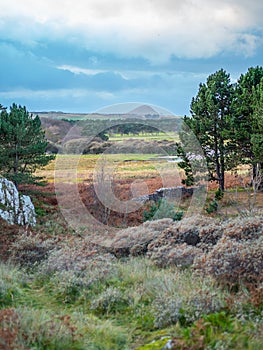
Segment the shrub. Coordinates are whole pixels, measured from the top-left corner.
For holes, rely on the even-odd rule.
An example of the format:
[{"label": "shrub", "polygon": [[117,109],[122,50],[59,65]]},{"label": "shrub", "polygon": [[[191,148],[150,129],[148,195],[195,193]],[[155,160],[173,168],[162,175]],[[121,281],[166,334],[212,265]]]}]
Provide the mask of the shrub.
[{"label": "shrub", "polygon": [[50,279],[46,286],[56,298],[58,301],[65,303],[74,303],[81,295],[84,289],[86,290],[92,287],[94,283],[98,282],[100,280],[83,273],[71,270],[56,272]]},{"label": "shrub", "polygon": [[203,250],[209,250],[219,239],[223,233],[223,228],[218,222],[210,218],[206,218],[201,216],[197,216],[189,218],[184,218],[182,221],[172,224],[159,235],[153,242],[149,244],[147,255],[150,258],[159,266],[173,265],[186,267],[192,264],[196,256],[201,255]]},{"label": "shrub", "polygon": [[123,294],[120,290],[120,289],[112,287],[109,287],[95,299],[91,302],[91,309],[95,311],[97,313],[115,313],[120,311],[127,307],[129,304],[129,298]]},{"label": "shrub", "polygon": [[243,283],[257,283],[258,280],[263,277],[263,237],[253,241],[239,241],[233,240],[228,237],[223,237],[212,250],[196,259],[194,266],[195,269],[201,273],[212,275],[220,284],[226,285],[232,288],[233,287],[238,286]]},{"label": "shrub", "polygon": [[156,249],[152,250],[148,255],[155,264],[160,267],[172,266],[184,267],[182,268],[188,267],[193,264],[194,259],[198,256],[202,255],[202,250],[196,247],[190,246],[185,243],[183,244],[179,244],[173,247],[171,246],[162,246]]},{"label": "shrub", "polygon": [[215,193],[215,200],[219,200],[223,199],[224,195],[224,191],[223,191],[219,188],[218,188]]},{"label": "shrub", "polygon": [[257,239],[263,236],[263,217],[261,216],[252,216],[248,217],[238,217],[229,221],[225,223],[224,228],[224,235],[230,238],[238,241],[241,240],[252,240]]},{"label": "shrub", "polygon": [[24,232],[19,236],[15,242],[11,244],[10,249],[10,260],[15,263],[23,267],[30,268],[34,267],[47,258],[51,251],[55,249],[55,245],[57,244],[57,240],[55,238],[51,238],[47,239],[40,235],[31,233]]},{"label": "shrub", "polygon": [[177,298],[168,298],[164,300],[160,299],[156,300],[154,304],[155,314],[154,312],[155,319],[154,324],[156,328],[164,328],[171,325],[176,324],[182,318],[183,314],[182,307],[183,309],[183,302],[181,299]]},{"label": "shrub", "polygon": [[69,270],[57,271],[50,279],[48,283],[45,283],[46,288],[52,291],[52,293],[56,298],[58,300],[64,303],[74,303],[78,299],[87,300],[87,298],[92,297],[96,293],[100,291],[109,280],[118,278],[118,271],[116,266],[114,264],[106,266],[101,265],[99,266],[92,265],[88,268],[82,271],[73,270]]},{"label": "shrub", "polygon": [[221,311],[225,307],[225,303],[222,297],[218,292],[214,292],[207,290],[198,290],[190,296],[181,297],[183,296],[175,296],[166,298],[156,299],[154,303],[155,313],[155,326],[158,328],[163,328],[177,323],[178,321],[182,326],[188,325],[206,315]]},{"label": "shrub", "polygon": [[187,324],[192,323],[205,315],[212,314],[221,311],[225,308],[226,304],[224,297],[219,291],[206,290],[204,289],[199,290],[197,289],[191,296],[187,301],[184,307],[183,317],[183,321]]},{"label": "shrub", "polygon": [[116,237],[112,240],[111,245],[107,249],[117,257],[125,257],[130,255],[136,256],[145,254],[147,252],[148,246],[153,240],[159,236],[162,230],[170,226],[172,222],[171,218],[159,220],[146,222],[138,227],[134,227],[122,230],[117,233]]},{"label": "shrub", "polygon": [[143,221],[153,220],[157,220],[165,218],[171,218],[175,221],[178,221],[182,219],[183,215],[183,211],[176,211],[175,208],[174,204],[170,203],[166,199],[162,199],[157,202],[152,204],[149,208],[149,209],[144,211],[143,216]]},{"label": "shrub", "polygon": [[82,138],[71,139],[71,140],[65,142],[63,146],[63,151],[68,154],[82,154],[83,150],[88,147],[90,142],[89,141],[87,138],[82,137]]},{"label": "shrub", "polygon": [[109,279],[116,275],[117,271],[115,264],[115,259],[111,254],[103,253],[91,244],[85,245],[83,242],[83,245],[68,246],[52,252],[46,261],[41,264],[38,269],[37,274],[39,281],[45,284],[45,288],[49,290],[56,299],[65,303],[73,303],[79,298],[86,298],[90,291],[99,288],[101,283],[105,283]]},{"label": "shrub", "polygon": [[43,275],[51,275],[56,272],[71,271],[79,272],[87,270],[88,271],[96,270],[97,268],[102,271],[102,274],[107,272],[108,268],[111,268],[112,263],[115,259],[113,255],[104,252],[95,245],[90,243],[80,242],[74,241],[76,242],[71,242],[71,245],[63,247],[59,249],[55,250],[51,253],[46,261],[42,263],[39,269],[39,273]]},{"label": "shrub", "polygon": [[209,202],[207,209],[206,207],[206,211],[209,215],[210,214],[217,212],[218,208],[218,203],[216,199],[213,199],[213,200]]}]

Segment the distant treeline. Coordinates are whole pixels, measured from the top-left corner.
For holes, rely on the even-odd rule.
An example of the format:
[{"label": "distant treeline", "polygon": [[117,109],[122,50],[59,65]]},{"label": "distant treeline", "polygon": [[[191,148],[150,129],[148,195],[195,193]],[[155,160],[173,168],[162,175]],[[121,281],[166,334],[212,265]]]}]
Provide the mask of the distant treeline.
[{"label": "distant treeline", "polygon": [[116,134],[127,135],[133,135],[147,133],[174,132],[179,131],[181,124],[182,120],[178,118],[166,118],[156,119],[140,120],[137,118],[132,118],[128,119],[124,119],[114,120],[109,119],[101,120],[92,120],[92,119],[79,122],[78,124],[82,129],[82,136],[99,136],[103,138],[102,135],[112,135]]}]

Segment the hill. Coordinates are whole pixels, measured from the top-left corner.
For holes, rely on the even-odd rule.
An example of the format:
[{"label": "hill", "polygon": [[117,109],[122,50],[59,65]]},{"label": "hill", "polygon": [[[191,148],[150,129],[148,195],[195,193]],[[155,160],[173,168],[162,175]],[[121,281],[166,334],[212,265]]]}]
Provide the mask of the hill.
[{"label": "hill", "polygon": [[172,118],[176,118],[180,119],[182,116],[176,116],[165,110],[160,108],[155,108],[149,105],[143,104],[139,105],[132,109],[128,108],[124,110],[120,111],[116,108],[105,108],[93,113],[67,113],[60,111],[34,111],[30,112],[34,115],[37,115],[41,118],[72,120],[85,120],[94,119],[92,120],[101,119],[109,119],[113,120],[118,119],[122,119],[137,118],[141,119]]},{"label": "hill", "polygon": [[160,114],[154,109],[151,106],[147,105],[141,105],[134,109],[128,113],[134,116],[143,117],[152,117],[157,118],[155,117],[160,117]]}]

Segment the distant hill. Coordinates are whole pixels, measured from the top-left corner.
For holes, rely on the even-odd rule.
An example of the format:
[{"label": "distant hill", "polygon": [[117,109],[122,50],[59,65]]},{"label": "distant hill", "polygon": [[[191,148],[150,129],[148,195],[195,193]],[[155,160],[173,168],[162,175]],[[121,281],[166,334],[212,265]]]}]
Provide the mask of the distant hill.
[{"label": "distant hill", "polygon": [[[171,118],[180,119],[183,117],[173,115],[166,111],[159,108],[155,108],[150,106],[151,105],[142,104],[131,110],[123,113],[114,112],[113,110],[104,111],[92,113],[69,113],[58,111],[42,111],[38,112],[36,111],[30,112],[34,115],[38,115],[41,119],[43,124],[48,124],[46,128],[50,128],[51,120],[75,121],[96,120],[124,120],[134,118],[146,120],[144,119],[156,119]],[[63,127],[61,128],[68,127],[65,125],[58,125]]]},{"label": "distant hill", "polygon": [[134,109],[129,112],[129,114],[134,115],[135,115],[142,117],[149,116],[154,116],[155,118],[160,116],[160,114],[150,106],[148,105],[141,105]]}]

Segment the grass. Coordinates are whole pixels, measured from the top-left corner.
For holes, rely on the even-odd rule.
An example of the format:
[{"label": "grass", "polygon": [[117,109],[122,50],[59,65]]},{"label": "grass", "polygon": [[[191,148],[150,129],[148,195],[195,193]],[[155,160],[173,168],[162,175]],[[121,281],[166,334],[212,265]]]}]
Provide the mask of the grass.
[{"label": "grass", "polygon": [[55,177],[57,182],[79,183],[85,180],[92,181],[94,172],[103,168],[107,170],[113,167],[114,169],[114,176],[121,179],[138,178],[138,179],[147,178],[153,178],[160,175],[160,171],[163,175],[167,172],[173,174],[175,167],[175,163],[168,163],[167,161],[158,159],[159,155],[147,154],[108,154],[104,155],[57,155],[56,160],[53,161],[43,169],[37,171],[36,175],[44,177],[50,183],[54,182]]},{"label": "grass", "polygon": [[[103,350],[148,349],[161,349],[169,339],[174,339],[177,343],[176,349],[260,349],[263,332],[263,319],[261,313],[248,304],[242,312],[234,310],[228,302],[231,298],[228,291],[220,289],[209,277],[194,276],[190,270],[181,270],[176,268],[158,269],[150,260],[143,258],[133,258],[126,261],[114,261],[107,267],[107,272],[100,276],[92,269],[87,268],[83,273],[68,271],[67,277],[63,278],[63,271],[49,275],[40,273],[40,269],[33,269],[27,278],[24,272],[10,265],[0,264],[0,271],[3,282],[9,292],[0,301],[0,333],[5,328],[4,342],[20,349],[34,348],[39,349],[99,349]],[[219,304],[218,308],[210,310],[207,304],[210,297]],[[197,303],[202,301],[198,296],[203,294],[207,303],[201,307],[200,315],[196,314],[200,308]],[[88,286],[83,282],[93,277],[93,282]],[[173,308],[178,301],[183,305],[181,309]],[[99,269],[104,269],[102,265]]]}]

